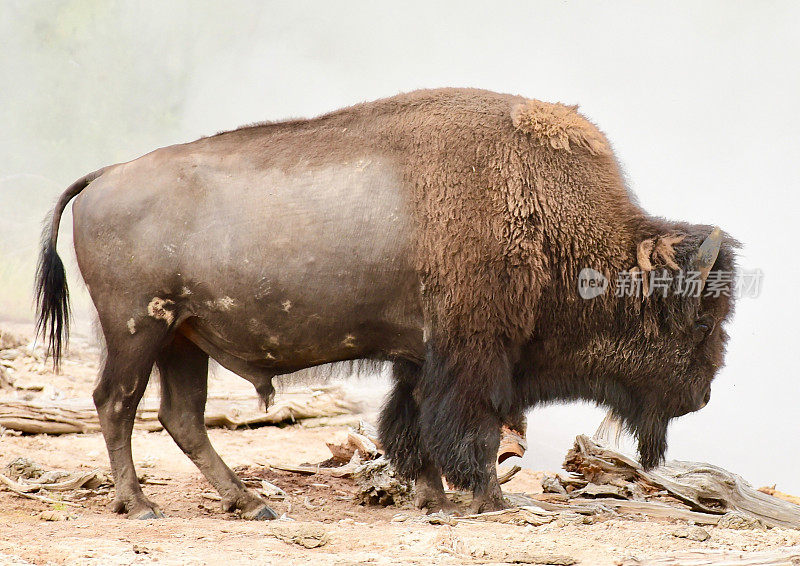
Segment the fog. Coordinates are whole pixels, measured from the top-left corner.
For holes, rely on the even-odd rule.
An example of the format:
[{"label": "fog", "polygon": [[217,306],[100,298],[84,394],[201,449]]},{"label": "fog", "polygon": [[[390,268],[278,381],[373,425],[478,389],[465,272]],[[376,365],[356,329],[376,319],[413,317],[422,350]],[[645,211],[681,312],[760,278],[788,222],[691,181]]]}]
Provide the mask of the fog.
[{"label": "fog", "polygon": [[[740,299],[730,332],[727,364],[714,383],[711,403],[704,411],[675,420],[670,432],[670,458],[710,461],[740,474],[757,485],[777,483],[780,490],[800,492],[798,329],[800,305],[794,285],[800,277],[792,246],[798,220],[800,57],[800,4],[789,2],[749,3],[712,2],[642,3],[518,2],[382,3],[160,2],[113,3],[96,0],[3,2],[0,14],[0,319],[31,319],[31,290],[40,223],[59,193],[81,175],[108,164],[131,159],[152,149],[256,121],[314,115],[349,104],[423,87],[470,86],[575,104],[607,133],[625,169],[629,184],[649,212],[674,219],[720,225],[743,243],[739,265],[765,273],[760,297]],[[555,469],[575,434],[593,431],[604,413],[586,405],[539,408],[529,415],[530,466]],[[74,265],[67,262],[77,311],[84,319],[91,313]],[[60,248],[65,259],[70,257],[69,214],[62,224]]]}]

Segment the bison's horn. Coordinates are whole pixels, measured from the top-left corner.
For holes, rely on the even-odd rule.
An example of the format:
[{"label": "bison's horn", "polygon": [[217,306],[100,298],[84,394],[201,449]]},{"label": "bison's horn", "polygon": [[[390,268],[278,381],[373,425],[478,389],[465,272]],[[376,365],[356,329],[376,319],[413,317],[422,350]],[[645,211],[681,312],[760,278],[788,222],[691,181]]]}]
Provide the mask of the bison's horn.
[{"label": "bison's horn", "polygon": [[699,272],[702,281],[705,282],[716,260],[719,253],[722,241],[722,233],[719,227],[715,227],[707,238],[703,241],[698,250],[695,262],[695,270]]}]

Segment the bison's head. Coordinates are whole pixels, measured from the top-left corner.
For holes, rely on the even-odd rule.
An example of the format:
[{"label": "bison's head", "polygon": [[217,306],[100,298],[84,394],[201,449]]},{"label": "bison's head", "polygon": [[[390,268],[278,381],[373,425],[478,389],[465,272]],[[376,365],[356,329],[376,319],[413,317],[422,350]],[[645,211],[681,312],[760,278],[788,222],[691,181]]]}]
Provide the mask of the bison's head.
[{"label": "bison's head", "polygon": [[623,279],[617,278],[614,293],[618,296],[617,315],[606,341],[617,341],[613,351],[605,353],[611,372],[605,375],[616,383],[609,390],[620,394],[611,407],[638,437],[641,462],[647,468],[657,465],[663,459],[666,449],[666,431],[669,420],[703,408],[710,401],[712,380],[723,364],[727,334],[722,326],[732,311],[734,292],[734,241],[714,227],[679,225],[670,232],[646,238],[638,244],[636,265],[629,270],[630,277],[642,285],[629,295],[620,292]]},{"label": "bison's head", "polygon": [[531,404],[548,400],[591,399],[609,408],[638,438],[641,463],[646,469],[655,466],[662,460],[666,451],[666,433],[669,420],[703,408],[709,401],[711,382],[722,365],[727,337],[723,325],[733,308],[734,241],[713,227],[666,223],[657,230],[652,230],[635,243],[634,260],[620,274],[609,273],[609,286],[604,295],[595,298],[571,300],[547,320],[524,361],[532,373]]}]

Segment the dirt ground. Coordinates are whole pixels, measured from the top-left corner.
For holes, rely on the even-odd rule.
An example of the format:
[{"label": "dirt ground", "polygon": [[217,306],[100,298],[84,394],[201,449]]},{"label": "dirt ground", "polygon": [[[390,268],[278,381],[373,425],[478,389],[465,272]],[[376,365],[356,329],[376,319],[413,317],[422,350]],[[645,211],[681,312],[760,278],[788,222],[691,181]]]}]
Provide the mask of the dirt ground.
[{"label": "dirt ground", "polygon": [[[331,456],[325,443],[344,440],[347,426],[305,426],[301,423],[283,427],[270,426],[248,430],[211,429],[209,437],[226,462],[248,482],[268,481],[286,491],[287,497],[270,504],[285,519],[271,522],[248,522],[220,510],[210,486],[165,432],[134,431],[134,456],[146,495],[159,504],[168,518],[158,520],[130,521],[111,512],[109,505],[114,490],[87,494],[77,507],[34,501],[0,488],[0,564],[250,564],[460,564],[464,563],[615,564],[642,564],[662,557],[701,556],[694,564],[712,563],[725,552],[754,559],[755,553],[800,546],[800,531],[782,529],[746,530],[704,527],[711,537],[702,542],[673,536],[679,524],[635,518],[591,518],[560,519],[540,526],[519,526],[484,520],[437,524],[410,506],[371,507],[356,503],[353,480],[322,475],[302,475],[270,468],[270,464],[298,465],[323,461]],[[48,470],[110,470],[101,434],[20,435],[0,430],[0,469],[16,457],[26,457]],[[85,344],[74,349],[60,376],[53,376],[41,360],[11,362],[15,388],[0,391],[0,398],[88,396],[96,370],[98,352]],[[506,492],[540,493],[542,473],[525,469],[503,487]],[[212,390],[245,390],[250,385],[232,376],[218,376],[212,379]]]}]

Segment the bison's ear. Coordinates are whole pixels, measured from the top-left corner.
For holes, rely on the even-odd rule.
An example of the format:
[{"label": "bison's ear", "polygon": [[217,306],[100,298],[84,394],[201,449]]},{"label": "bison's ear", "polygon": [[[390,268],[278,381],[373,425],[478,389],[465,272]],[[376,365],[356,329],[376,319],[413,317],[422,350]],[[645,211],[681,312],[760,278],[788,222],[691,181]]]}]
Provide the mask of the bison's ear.
[{"label": "bison's ear", "polygon": [[684,240],[686,236],[683,234],[671,233],[643,240],[637,247],[637,263],[640,270],[644,272],[648,272],[653,270],[655,266],[664,265],[669,268],[676,270],[681,269],[675,259],[676,250],[673,247]]}]

